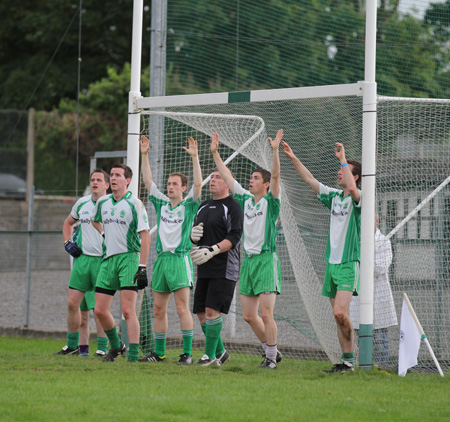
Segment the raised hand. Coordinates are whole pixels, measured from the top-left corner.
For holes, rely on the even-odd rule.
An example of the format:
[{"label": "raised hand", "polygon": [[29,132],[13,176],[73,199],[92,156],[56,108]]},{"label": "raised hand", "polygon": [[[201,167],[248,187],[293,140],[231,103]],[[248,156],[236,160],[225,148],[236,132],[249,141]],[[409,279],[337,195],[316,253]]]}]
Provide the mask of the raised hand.
[{"label": "raised hand", "polygon": [[189,148],[188,148],[184,146],[182,148],[191,156],[198,156],[198,148],[197,141],[195,140],[191,137],[189,137],[188,140],[189,144]]},{"label": "raised hand", "polygon": [[281,129],[277,131],[277,133],[275,139],[273,139],[269,137],[268,139],[271,144],[272,149],[278,149],[278,148],[283,137],[283,129]]},{"label": "raised hand", "polygon": [[147,137],[143,135],[140,140],[140,150],[142,154],[148,153],[150,149],[149,141]]},{"label": "raised hand", "polygon": [[291,159],[296,157],[292,150],[290,146],[284,141],[282,141],[281,144],[284,152],[287,157]]},{"label": "raised hand", "polygon": [[211,137],[211,151],[213,154],[217,152],[218,151],[219,143],[219,135],[216,131]]},{"label": "raised hand", "polygon": [[341,163],[342,165],[345,161],[346,163],[345,150],[343,144],[341,143],[336,142],[335,154]]}]

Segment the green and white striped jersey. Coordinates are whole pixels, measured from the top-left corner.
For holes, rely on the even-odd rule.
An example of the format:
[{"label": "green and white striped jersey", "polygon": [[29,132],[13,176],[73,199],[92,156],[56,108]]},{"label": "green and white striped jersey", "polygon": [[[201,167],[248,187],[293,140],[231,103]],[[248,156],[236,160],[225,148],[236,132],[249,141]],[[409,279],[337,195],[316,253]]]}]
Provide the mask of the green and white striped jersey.
[{"label": "green and white striped jersey", "polygon": [[85,255],[94,256],[103,256],[103,239],[99,232],[94,228],[91,222],[91,213],[95,206],[95,203],[92,199],[92,194],[78,199],[72,208],[70,215],[79,222],[79,224],[73,237],[73,241],[77,244]]},{"label": "green and white striped jersey", "polygon": [[320,189],[318,199],[331,210],[330,221],[330,226],[325,258],[330,264],[338,264],[360,260],[361,201],[361,196],[358,205],[354,202],[350,195],[343,197],[343,191],[320,184]]},{"label": "green and white striped jersey", "polygon": [[276,223],[280,213],[280,209],[281,205],[280,198],[274,198],[270,192],[262,198],[255,204],[253,195],[242,187],[236,180],[234,183],[234,198],[239,204],[243,210],[244,214],[243,235],[243,243],[245,252],[248,256],[265,252],[276,252],[276,238],[277,234]]},{"label": "green and white striped jersey", "polygon": [[172,208],[170,200],[167,196],[160,192],[156,185],[153,183],[150,190],[149,199],[153,204],[156,210],[158,231],[156,246],[156,250],[158,255],[164,252],[170,252],[180,256],[186,255],[192,246],[190,235],[195,215],[199,207],[200,202],[200,198],[195,202],[192,188],[186,198],[181,201],[176,207]]},{"label": "green and white striped jersey", "polygon": [[115,201],[112,194],[105,195],[99,198],[91,215],[94,222],[102,222],[105,235],[105,245],[104,258],[119,254],[133,252],[140,252],[140,239],[139,232],[144,231],[149,231],[148,219],[145,207],[140,200],[128,191],[120,200]]}]

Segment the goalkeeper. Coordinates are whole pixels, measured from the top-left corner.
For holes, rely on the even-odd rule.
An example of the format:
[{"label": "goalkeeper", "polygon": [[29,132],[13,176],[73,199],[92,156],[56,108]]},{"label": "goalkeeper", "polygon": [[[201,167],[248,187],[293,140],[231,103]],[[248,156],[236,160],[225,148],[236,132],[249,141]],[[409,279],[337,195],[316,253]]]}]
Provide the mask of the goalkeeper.
[{"label": "goalkeeper", "polygon": [[181,328],[183,343],[183,351],[177,364],[182,365],[192,364],[193,317],[189,309],[189,303],[190,291],[193,287],[193,265],[188,253],[192,246],[190,234],[195,214],[199,207],[202,184],[201,168],[199,163],[197,142],[192,138],[188,138],[189,148],[182,147],[191,156],[193,165],[193,187],[184,200],[183,195],[187,188],[188,179],[183,173],[173,173],[169,175],[167,183],[167,196],[161,193],[153,181],[148,155],[150,148],[148,139],[143,135],[141,139],[142,169],[142,177],[149,195],[149,199],[154,205],[157,216],[157,237],[156,246],[157,258],[154,263],[151,287],[154,303],[155,350],[139,361],[144,362],[161,362],[165,360],[166,341],[168,329],[168,321],[167,312],[170,296],[173,291]]},{"label": "goalkeeper", "polygon": [[[89,310],[94,309],[95,301],[94,290],[97,276],[100,268],[103,252],[103,237],[91,226],[89,216],[97,200],[105,194],[109,186],[109,175],[101,169],[95,169],[90,176],[90,186],[91,194],[83,197],[76,201],[69,215],[63,223],[63,233],[66,251],[75,259],[69,282],[67,324],[67,343],[56,355],[89,355]],[[98,348],[96,355],[101,356],[106,354],[108,340],[98,319],[96,318]],[[74,226],[79,223],[74,237],[73,234]]]},{"label": "goalkeeper", "polygon": [[340,168],[337,174],[337,183],[341,189],[332,188],[319,183],[309,171],[294,154],[288,143],[282,142],[285,155],[290,159],[295,169],[304,182],[318,195],[318,200],[331,210],[330,219],[330,227],[325,257],[327,261],[322,292],[322,296],[329,298],[336,323],[339,341],[342,351],[341,362],[333,366],[331,370],[323,371],[332,373],[337,372],[353,371],[353,356],[354,334],[349,315],[349,305],[353,295],[357,295],[359,287],[360,235],[361,203],[361,193],[358,188],[361,178],[361,166],[359,162],[347,160],[343,144],[337,142],[334,152],[340,163]]},{"label": "goalkeeper", "polygon": [[227,315],[233,298],[236,284],[239,277],[240,259],[240,249],[243,221],[243,213],[237,201],[230,196],[228,187],[218,170],[214,169],[210,179],[209,187],[212,198],[205,201],[201,204],[195,218],[191,236],[192,241],[200,247],[192,254],[194,263],[198,264],[197,272],[198,276],[194,297],[193,312],[196,313],[206,337],[205,353],[198,363],[203,366],[224,364],[231,356],[225,349],[221,338],[222,322],[221,312]]},{"label": "goalkeeper", "polygon": [[[276,369],[281,357],[277,348],[277,326],[273,316],[276,297],[281,292],[281,277],[280,262],[276,253],[276,239],[277,233],[276,224],[280,211],[280,165],[278,148],[283,135],[283,130],[279,130],[274,140],[269,138],[273,153],[272,166],[271,172],[261,168],[256,169],[251,176],[249,187],[249,191],[243,189],[241,185],[236,181],[222,160],[218,152],[219,142],[219,136],[217,132],[212,136],[211,149],[215,163],[220,173],[239,204],[244,211],[244,222],[243,227],[245,256],[242,264],[240,278],[240,292],[244,318],[260,341],[265,352],[265,358],[260,366],[269,369]],[[262,315],[258,314],[258,307]]]}]

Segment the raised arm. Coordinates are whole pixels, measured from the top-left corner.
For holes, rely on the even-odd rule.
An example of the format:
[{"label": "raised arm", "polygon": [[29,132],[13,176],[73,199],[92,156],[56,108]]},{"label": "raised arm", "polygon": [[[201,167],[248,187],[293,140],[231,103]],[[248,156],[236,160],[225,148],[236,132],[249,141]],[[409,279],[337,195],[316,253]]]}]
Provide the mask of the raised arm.
[{"label": "raised arm", "polygon": [[270,191],[274,198],[278,198],[280,190],[280,167],[279,150],[279,146],[283,136],[283,130],[281,129],[277,131],[277,135],[273,141],[270,137],[268,138],[271,145],[273,151],[273,155],[271,172]]},{"label": "raised arm", "polygon": [[142,136],[140,140],[140,147],[142,158],[142,162],[141,167],[143,180],[147,190],[149,193],[151,188],[153,181],[148,155],[150,149],[148,137]]},{"label": "raised arm", "polygon": [[216,167],[227,185],[231,193],[234,193],[234,184],[235,180],[231,173],[222,160],[220,156],[218,151],[219,143],[219,136],[216,131],[211,138],[211,152],[212,152]]},{"label": "raised arm", "polygon": [[354,176],[346,160],[345,151],[344,147],[342,143],[336,143],[335,154],[339,161],[340,161],[344,183],[350,194],[354,202],[358,204],[360,201],[360,193],[357,186]]},{"label": "raised arm", "polygon": [[281,142],[285,155],[290,159],[293,166],[299,175],[306,184],[317,193],[320,193],[320,184],[303,164],[295,155],[289,145],[284,141]]},{"label": "raised arm", "polygon": [[201,194],[202,184],[202,175],[199,161],[197,140],[196,142],[191,136],[188,140],[189,144],[189,148],[181,147],[191,156],[193,165],[193,186],[194,200],[196,201],[200,198]]}]

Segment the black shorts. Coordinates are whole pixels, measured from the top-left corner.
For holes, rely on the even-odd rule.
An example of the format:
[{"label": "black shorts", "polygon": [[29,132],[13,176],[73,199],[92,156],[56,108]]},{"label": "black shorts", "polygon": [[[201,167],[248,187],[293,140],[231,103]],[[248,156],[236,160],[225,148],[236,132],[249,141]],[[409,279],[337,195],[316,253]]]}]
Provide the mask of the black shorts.
[{"label": "black shorts", "polygon": [[204,313],[206,307],[213,309],[224,314],[228,314],[229,309],[234,295],[235,287],[237,282],[224,278],[199,278],[196,285],[194,295],[193,313]]}]

